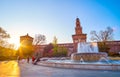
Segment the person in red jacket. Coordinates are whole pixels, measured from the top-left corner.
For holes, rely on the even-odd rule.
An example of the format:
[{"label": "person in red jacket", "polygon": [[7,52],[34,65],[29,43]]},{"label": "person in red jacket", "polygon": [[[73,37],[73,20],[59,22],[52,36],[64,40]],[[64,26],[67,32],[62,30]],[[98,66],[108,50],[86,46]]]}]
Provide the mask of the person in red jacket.
[{"label": "person in red jacket", "polygon": [[32,55],[32,63],[34,63],[35,59],[34,55],[33,57]]}]

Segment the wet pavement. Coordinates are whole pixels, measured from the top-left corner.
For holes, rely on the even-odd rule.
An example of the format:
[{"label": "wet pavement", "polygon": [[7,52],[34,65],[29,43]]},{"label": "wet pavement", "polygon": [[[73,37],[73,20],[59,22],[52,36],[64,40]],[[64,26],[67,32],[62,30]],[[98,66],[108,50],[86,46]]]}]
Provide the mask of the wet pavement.
[{"label": "wet pavement", "polygon": [[46,67],[41,66],[37,65],[33,65],[30,61],[30,63],[26,63],[26,61],[19,62],[19,63],[16,61],[2,61],[4,62],[0,62],[0,77],[120,77],[120,71],[111,71],[95,70],[89,70],[73,69],[58,68]]}]

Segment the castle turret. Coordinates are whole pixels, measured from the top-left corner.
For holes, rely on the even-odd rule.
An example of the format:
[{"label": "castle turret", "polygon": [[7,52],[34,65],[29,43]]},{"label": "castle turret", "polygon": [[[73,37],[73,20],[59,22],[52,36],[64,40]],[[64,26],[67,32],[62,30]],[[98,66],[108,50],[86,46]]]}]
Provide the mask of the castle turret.
[{"label": "castle turret", "polygon": [[20,57],[25,58],[27,55],[27,57],[32,55],[33,49],[32,41],[33,43],[33,38],[27,34],[28,35],[22,36],[20,36],[20,41],[19,54]]}]

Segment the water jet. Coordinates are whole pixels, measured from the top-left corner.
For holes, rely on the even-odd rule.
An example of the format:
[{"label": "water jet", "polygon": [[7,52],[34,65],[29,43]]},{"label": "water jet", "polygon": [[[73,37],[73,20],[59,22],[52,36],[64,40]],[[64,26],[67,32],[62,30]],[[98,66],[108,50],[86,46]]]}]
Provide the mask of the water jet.
[{"label": "water jet", "polygon": [[103,57],[107,59],[108,56],[107,53],[103,52],[98,52],[98,48],[97,43],[90,43],[84,42],[80,42],[79,44],[78,42],[78,46],[77,50],[78,48],[77,53],[73,53],[71,56],[71,60],[76,61],[80,61],[81,57],[84,61],[99,61],[101,57],[102,58]]}]

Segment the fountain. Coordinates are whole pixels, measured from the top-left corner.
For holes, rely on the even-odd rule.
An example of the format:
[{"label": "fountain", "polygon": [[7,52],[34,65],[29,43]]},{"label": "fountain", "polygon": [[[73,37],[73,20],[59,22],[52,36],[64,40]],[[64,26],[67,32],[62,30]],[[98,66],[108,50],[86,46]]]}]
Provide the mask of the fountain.
[{"label": "fountain", "polygon": [[76,61],[80,61],[82,58],[83,60],[88,62],[89,61],[98,61],[103,57],[107,59],[107,53],[103,52],[98,52],[98,48],[97,43],[89,43],[85,42],[82,42],[78,43],[78,49],[77,53],[73,53],[71,56],[71,60]]},{"label": "fountain", "polygon": [[38,63],[36,64],[43,66],[57,67],[62,68],[72,68],[76,69],[74,68],[81,69],[88,69],[92,70],[90,69],[97,70],[111,70],[120,71],[120,61],[117,61],[109,60],[107,54],[108,53],[98,52],[98,48],[97,43],[91,43],[81,42],[83,43],[78,43],[78,49],[77,53],[73,53],[71,56],[71,60],[67,59],[68,58],[64,59],[66,58],[62,59],[64,58],[48,58],[47,60],[43,60],[42,62],[42,60]]}]

